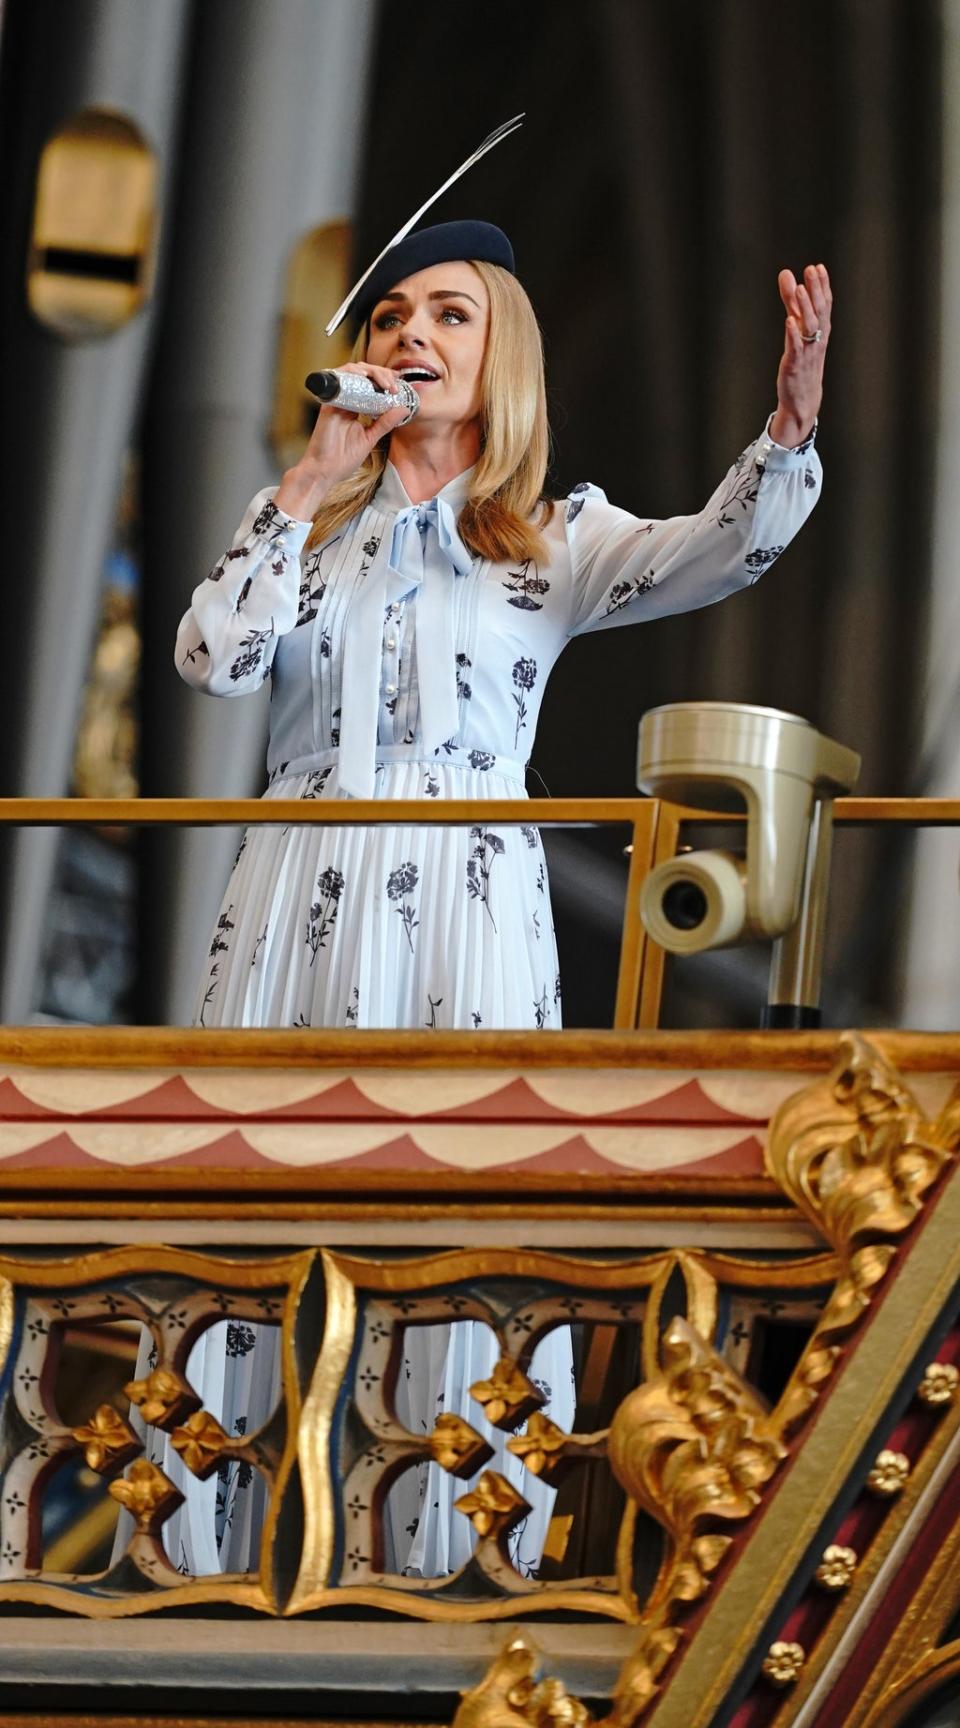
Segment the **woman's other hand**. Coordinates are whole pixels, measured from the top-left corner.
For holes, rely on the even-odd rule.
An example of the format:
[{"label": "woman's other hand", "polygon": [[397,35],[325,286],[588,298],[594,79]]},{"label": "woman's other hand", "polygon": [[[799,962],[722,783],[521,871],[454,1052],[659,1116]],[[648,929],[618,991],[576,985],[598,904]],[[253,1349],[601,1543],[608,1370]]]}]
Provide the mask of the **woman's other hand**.
[{"label": "woman's other hand", "polygon": [[826,265],[807,265],[800,284],[789,269],[781,270],[778,279],[779,292],[786,312],[785,345],[777,376],[778,407],[770,424],[769,435],[777,443],[790,448],[802,443],[812,430],[820,408],[825,357],[831,328],[832,293]]},{"label": "woman's other hand", "polygon": [[[407,419],[409,411],[404,407],[390,410],[366,426],[355,413],[326,404],[320,408],[311,437],[301,459],[284,474],[274,500],[279,508],[298,520],[311,520],[333,486],[356,471],[374,445]],[[384,391],[395,394],[400,388],[400,378],[392,369],[352,361],[339,369],[367,377]]]}]

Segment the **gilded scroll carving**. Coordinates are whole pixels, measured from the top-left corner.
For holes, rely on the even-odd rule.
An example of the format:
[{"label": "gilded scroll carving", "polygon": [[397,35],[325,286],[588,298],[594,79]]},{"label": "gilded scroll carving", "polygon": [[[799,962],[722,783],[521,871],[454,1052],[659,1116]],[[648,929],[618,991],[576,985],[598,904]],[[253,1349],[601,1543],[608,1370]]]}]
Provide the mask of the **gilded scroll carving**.
[{"label": "gilded scroll carving", "polygon": [[899,1241],[921,1213],[926,1195],[953,1156],[960,1132],[960,1101],[955,1094],[936,1123],[927,1123],[915,1099],[879,1051],[856,1034],[845,1035],[841,1059],[829,1076],[801,1090],[781,1105],[771,1122],[766,1157],[769,1171],[786,1194],[828,1240],[840,1259],[840,1274],[817,1329],[777,1409],[784,1433],[806,1414],[838,1360],[841,1340],[859,1321],[889,1269]]}]

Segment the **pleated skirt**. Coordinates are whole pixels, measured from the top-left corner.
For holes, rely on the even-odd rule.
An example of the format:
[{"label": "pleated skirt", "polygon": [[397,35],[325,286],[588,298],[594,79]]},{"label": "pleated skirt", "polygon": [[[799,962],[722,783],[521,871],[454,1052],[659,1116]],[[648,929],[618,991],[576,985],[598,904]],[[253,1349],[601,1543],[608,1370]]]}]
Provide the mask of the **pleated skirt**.
[{"label": "pleated skirt", "polygon": [[[195,1015],[198,1026],[442,1029],[555,1029],[561,1025],[560,987],[545,860],[539,834],[533,826],[326,828],[287,826],[248,829],[233,869],[203,968]],[[518,780],[494,770],[406,759],[377,768],[377,798],[526,798]],[[334,764],[275,779],[264,797],[311,800],[342,797]]]}]

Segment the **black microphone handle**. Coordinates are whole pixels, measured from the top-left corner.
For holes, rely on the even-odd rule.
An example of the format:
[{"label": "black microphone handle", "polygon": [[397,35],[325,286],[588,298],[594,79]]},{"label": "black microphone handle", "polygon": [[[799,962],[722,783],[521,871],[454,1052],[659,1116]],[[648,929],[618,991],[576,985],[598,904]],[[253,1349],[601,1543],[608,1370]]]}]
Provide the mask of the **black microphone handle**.
[{"label": "black microphone handle", "polygon": [[328,402],[335,398],[339,392],[340,386],[340,379],[335,371],[325,370],[312,373],[305,379],[305,386],[308,391],[323,402]]}]

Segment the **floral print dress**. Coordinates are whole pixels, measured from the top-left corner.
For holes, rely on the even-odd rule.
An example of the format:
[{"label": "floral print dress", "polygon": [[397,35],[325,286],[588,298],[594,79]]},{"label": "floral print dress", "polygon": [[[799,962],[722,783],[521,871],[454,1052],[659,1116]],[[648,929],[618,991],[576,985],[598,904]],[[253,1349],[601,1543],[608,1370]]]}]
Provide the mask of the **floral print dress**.
[{"label": "floral print dress", "polygon": [[[665,520],[640,519],[611,505],[596,487],[583,483],[552,509],[543,563],[497,564],[470,555],[456,531],[471,471],[454,479],[426,504],[413,505],[389,462],[373,502],[328,541],[306,551],[310,525],[281,512],[267,489],[252,500],[230,548],[195,592],[178,634],[175,662],[185,681],[214,696],[240,696],[272,680],[268,798],[525,799],[524,773],[549,672],[570,637],[701,607],[755,581],[781,553],[816,503],[822,476],[812,440],[790,452],[763,436],[744,450],[702,512]],[[375,830],[287,826],[249,829],[241,845],[202,968],[196,1016],[199,1026],[446,1028],[558,1028],[560,989],[544,853],[536,827],[480,823],[471,829],[384,825]],[[404,1419],[418,1433],[453,1408],[478,1423],[466,1388],[491,1364],[492,1334],[474,1322],[446,1329],[408,1328],[404,1359]],[[454,1508],[451,1480],[432,1464],[399,1480],[386,1511],[394,1567],[436,1578],[463,1564],[474,1538]],[[215,1486],[181,1482],[187,1501],[164,1534],[183,1570],[244,1569],[256,1552],[259,1517],[252,1507],[257,1485],[234,1475]],[[266,1420],[277,1394],[276,1344],[254,1325],[245,1339],[243,1399],[237,1395],[238,1371],[210,1336],[204,1365],[191,1365],[227,1422],[251,1432]],[[536,1367],[548,1409],[567,1428],[575,1413],[570,1330],[561,1326],[540,1343]],[[536,1576],[555,1493],[541,1484],[528,1517],[511,1539],[514,1562],[525,1576]],[[514,1477],[519,1466],[492,1429],[493,1468]]]},{"label": "floral print dress", "polygon": [[[665,520],[640,519],[608,503],[597,487],[583,483],[555,507],[543,533],[548,553],[542,563],[496,564],[469,554],[455,528],[471,473],[454,478],[430,503],[412,506],[391,463],[371,504],[329,540],[305,552],[310,524],[286,516],[263,491],[250,504],[231,546],[195,592],[178,634],[175,662],[185,681],[215,696],[240,696],[272,680],[268,798],[525,798],[524,773],[549,672],[570,637],[703,606],[755,581],[783,550],[818,499],[821,474],[812,441],[790,452],[761,437],[740,456],[702,512]],[[425,1028],[558,1028],[560,990],[544,853],[535,827],[479,824],[471,829],[381,827],[377,830],[259,827],[247,832],[227,888],[202,971],[196,1015],[198,1025]]]}]

